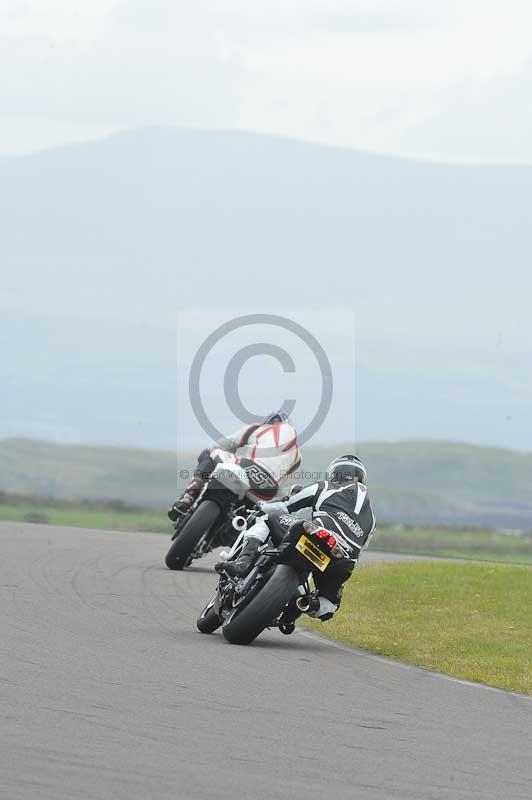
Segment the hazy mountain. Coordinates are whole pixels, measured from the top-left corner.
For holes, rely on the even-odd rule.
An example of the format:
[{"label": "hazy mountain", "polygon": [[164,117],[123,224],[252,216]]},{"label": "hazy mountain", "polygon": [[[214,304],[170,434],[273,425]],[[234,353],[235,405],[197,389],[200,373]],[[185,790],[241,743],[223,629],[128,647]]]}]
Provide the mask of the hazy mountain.
[{"label": "hazy mountain", "polygon": [[[359,450],[368,468],[369,483],[379,523],[392,523],[532,529],[532,453],[518,453],[501,449],[439,442],[361,443]],[[195,463],[195,453],[52,444],[47,442],[16,439],[0,441],[0,490],[68,499],[119,499],[140,505],[166,507],[184,483],[179,477],[180,469],[192,469]],[[307,447],[297,481],[308,484],[314,481],[340,449],[336,447]]]},{"label": "hazy mountain", "polygon": [[[176,440],[177,397],[189,446],[201,444],[182,396],[188,376],[176,366],[176,320],[183,311],[196,312],[196,324],[207,333],[212,329],[211,314],[220,309],[264,311],[289,314],[290,309],[337,309],[357,312],[357,439],[448,438],[532,449],[531,318],[529,308],[531,292],[532,168],[465,167],[413,162],[243,133],[143,129],[96,142],[0,161],[1,362],[2,404],[0,435],[166,447]],[[341,441],[347,437],[344,421],[354,415],[348,393],[317,441]],[[256,409],[266,402],[264,384],[250,366],[247,385]],[[338,361],[334,371],[339,393],[352,365]],[[335,352],[341,355],[344,344],[342,327],[334,340],[334,324],[329,326]]]}]

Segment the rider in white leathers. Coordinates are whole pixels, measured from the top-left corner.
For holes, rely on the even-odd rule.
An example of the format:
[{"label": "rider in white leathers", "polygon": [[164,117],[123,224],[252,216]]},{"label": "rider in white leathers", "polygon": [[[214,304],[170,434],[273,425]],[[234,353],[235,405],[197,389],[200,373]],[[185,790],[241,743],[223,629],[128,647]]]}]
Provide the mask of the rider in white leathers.
[{"label": "rider in white leathers", "polygon": [[[185,487],[184,493],[173,505],[167,514],[174,522],[180,514],[185,513],[196,500],[217,463],[232,462],[236,461],[246,468],[251,486],[249,494],[253,500],[270,500],[277,495],[284,480],[295,472],[301,463],[301,455],[298,447],[297,434],[288,417],[283,411],[276,411],[269,415],[262,421],[244,427],[233,434],[218,441],[215,446],[200,453],[194,475]],[[255,481],[254,464],[258,467]]]}]

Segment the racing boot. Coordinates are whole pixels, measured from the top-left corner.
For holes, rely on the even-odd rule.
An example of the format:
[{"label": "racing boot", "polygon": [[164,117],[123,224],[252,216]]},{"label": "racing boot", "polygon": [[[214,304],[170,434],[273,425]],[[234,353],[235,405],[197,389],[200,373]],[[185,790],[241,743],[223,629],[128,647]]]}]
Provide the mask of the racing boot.
[{"label": "racing boot", "polygon": [[245,545],[239,556],[236,560],[224,561],[219,565],[217,564],[215,568],[221,567],[225,573],[231,577],[240,578],[248,574],[250,570],[257,558],[259,549],[262,543],[257,537],[249,537],[245,543]]},{"label": "racing boot", "polygon": [[201,477],[195,476],[188,482],[181,498],[176,501],[168,512],[169,519],[175,522],[178,518],[178,517],[187,512],[198,497],[203,488],[205,482]]}]

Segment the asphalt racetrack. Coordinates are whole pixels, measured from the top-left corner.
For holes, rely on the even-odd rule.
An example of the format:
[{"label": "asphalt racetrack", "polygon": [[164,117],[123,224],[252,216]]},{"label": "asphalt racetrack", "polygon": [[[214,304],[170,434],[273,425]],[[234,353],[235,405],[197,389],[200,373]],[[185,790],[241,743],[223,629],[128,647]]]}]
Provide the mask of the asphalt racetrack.
[{"label": "asphalt racetrack", "polygon": [[362,800],[463,800],[529,800],[532,796],[532,699],[471,685],[396,664],[300,632],[285,638],[276,630],[247,648],[228,645],[219,632],[208,637],[197,632],[194,620],[216,586],[211,557],[184,573],[170,573],[162,562],[170,540],[162,536],[0,523],[0,797],[4,800],[195,800],[243,798],[322,800],[335,797]]}]

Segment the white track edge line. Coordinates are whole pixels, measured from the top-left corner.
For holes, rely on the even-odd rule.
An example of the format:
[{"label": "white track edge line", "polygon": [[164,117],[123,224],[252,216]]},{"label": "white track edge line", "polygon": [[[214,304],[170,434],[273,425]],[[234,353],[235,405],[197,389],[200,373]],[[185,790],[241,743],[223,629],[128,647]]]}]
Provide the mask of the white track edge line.
[{"label": "white track edge line", "polygon": [[445,680],[452,683],[486,690],[507,696],[519,698],[531,702],[532,696],[527,695],[522,693],[485,684],[481,682],[469,681],[414,665],[407,664],[393,659],[376,655],[366,650],[348,645],[315,632],[298,626],[295,631],[306,638],[313,639],[333,647],[358,656],[378,661],[387,665],[424,674],[425,675]]}]

